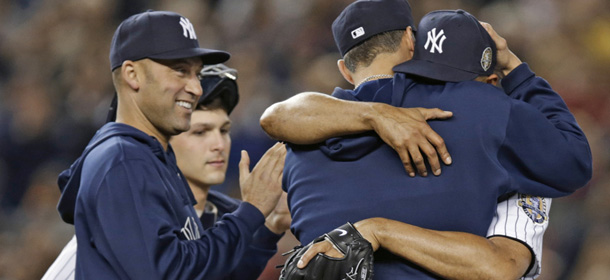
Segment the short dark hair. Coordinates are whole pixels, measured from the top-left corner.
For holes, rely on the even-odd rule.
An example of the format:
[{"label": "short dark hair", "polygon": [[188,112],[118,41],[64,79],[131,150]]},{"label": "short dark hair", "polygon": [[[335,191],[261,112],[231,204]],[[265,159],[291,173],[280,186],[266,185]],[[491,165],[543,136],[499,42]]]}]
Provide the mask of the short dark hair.
[{"label": "short dark hair", "polygon": [[219,95],[215,97],[210,99],[207,99],[203,102],[199,102],[196,107],[195,110],[211,111],[214,110],[221,109],[228,113],[229,111],[229,105],[226,101],[226,100],[221,97],[221,95]]},{"label": "short dark hair", "polygon": [[374,36],[354,47],[345,54],[344,59],[346,67],[349,71],[354,72],[359,66],[368,67],[377,56],[377,55],[383,53],[393,53],[398,51],[403,35],[404,37],[405,30],[395,30],[381,33]]}]

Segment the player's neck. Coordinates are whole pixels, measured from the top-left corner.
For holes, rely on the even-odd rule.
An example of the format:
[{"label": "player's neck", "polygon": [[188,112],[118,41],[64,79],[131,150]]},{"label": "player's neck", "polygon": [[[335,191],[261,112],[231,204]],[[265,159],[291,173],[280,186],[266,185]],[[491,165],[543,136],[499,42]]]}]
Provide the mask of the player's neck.
[{"label": "player's neck", "polygon": [[165,151],[167,151],[169,139],[170,136],[163,133],[152,124],[138,106],[135,105],[132,100],[124,98],[121,99],[121,95],[119,95],[119,104],[122,105],[117,107],[116,123],[123,123],[131,126],[155,138],[161,144]]},{"label": "player's neck", "polygon": [[397,60],[393,54],[379,54],[373,61],[370,65],[366,67],[360,68],[353,74],[355,85],[358,85],[367,80],[371,80],[383,78],[387,78],[393,76],[392,68],[397,64]]},{"label": "player's neck", "polygon": [[197,203],[194,207],[197,210],[202,211],[204,210],[207,199],[208,194],[211,186],[207,185],[203,185],[199,184],[199,185],[189,182],[189,186],[190,186],[194,196]]}]

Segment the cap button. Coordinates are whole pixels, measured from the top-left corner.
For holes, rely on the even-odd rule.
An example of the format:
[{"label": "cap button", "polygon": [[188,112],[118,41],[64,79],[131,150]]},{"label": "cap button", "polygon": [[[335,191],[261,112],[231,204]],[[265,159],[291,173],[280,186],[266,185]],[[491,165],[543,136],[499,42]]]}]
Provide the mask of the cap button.
[{"label": "cap button", "polygon": [[458,9],[460,10],[455,11],[460,14],[464,14],[464,10]]}]

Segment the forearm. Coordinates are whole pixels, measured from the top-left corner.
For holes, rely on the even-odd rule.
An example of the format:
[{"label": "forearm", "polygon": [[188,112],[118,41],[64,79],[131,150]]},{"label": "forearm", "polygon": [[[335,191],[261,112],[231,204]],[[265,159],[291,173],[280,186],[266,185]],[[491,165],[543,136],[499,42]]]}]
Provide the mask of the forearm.
[{"label": "forearm", "polygon": [[262,127],[272,138],[297,144],[311,144],[320,142],[329,138],[359,133],[372,130],[371,118],[374,111],[372,107],[378,105],[369,103],[348,101],[338,99],[321,93],[305,92],[296,95],[284,101],[273,104],[263,114],[260,121]]},{"label": "forearm", "polygon": [[505,90],[506,94],[515,99],[523,101],[533,106],[537,109],[560,131],[568,137],[575,137],[586,141],[584,134],[578,125],[574,116],[558,93],[554,91],[548,82],[542,78],[535,75],[526,63],[523,63],[502,80],[502,85]]},{"label": "forearm", "polygon": [[[536,76],[524,62],[512,72],[502,82],[503,88],[509,96],[515,99],[511,103],[510,117],[506,129],[506,136],[499,153],[501,164],[512,170],[520,170],[519,174],[528,174],[520,177],[526,181],[515,180],[519,192],[535,195],[554,197],[566,195],[584,186],[592,177],[592,163],[590,147],[584,133],[580,128],[575,118],[562,99],[550,86],[544,79]],[[535,184],[540,183],[559,191],[559,193],[538,193],[538,189],[532,189],[530,180]],[[525,130],[523,123],[528,123]]]},{"label": "forearm", "polygon": [[354,226],[366,236],[370,229],[380,246],[394,254],[410,261],[444,278],[451,279],[516,279],[522,276],[530,264],[531,254],[525,246],[515,246],[518,242],[505,238],[500,238],[496,240],[489,240],[483,237],[461,232],[448,232],[429,230],[396,221],[380,218],[374,218],[358,222]]},{"label": "forearm", "polygon": [[268,230],[266,227],[262,226],[254,233],[252,243],[242,257],[238,265],[237,266],[226,279],[238,279],[242,280],[253,279],[257,279],[264,270],[268,262],[277,251],[277,243],[283,235],[283,234],[278,235]]}]

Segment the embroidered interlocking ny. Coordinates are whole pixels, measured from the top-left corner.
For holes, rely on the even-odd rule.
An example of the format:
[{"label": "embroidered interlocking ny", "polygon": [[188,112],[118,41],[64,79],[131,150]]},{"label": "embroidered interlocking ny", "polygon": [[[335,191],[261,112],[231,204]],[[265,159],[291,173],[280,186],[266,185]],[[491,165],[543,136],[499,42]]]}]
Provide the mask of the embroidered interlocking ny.
[{"label": "embroidered interlocking ny", "polygon": [[187,38],[193,39],[197,39],[195,31],[193,26],[187,18],[181,17],[180,20],[180,25],[182,26],[183,30],[183,36]]},{"label": "embroidered interlocking ny", "polygon": [[428,50],[432,53],[435,53],[435,49],[439,53],[443,53],[442,45],[446,38],[444,34],[444,30],[440,29],[442,30],[437,34],[436,32],[436,28],[433,28],[433,29],[427,32],[427,41],[424,47],[427,51],[429,46],[430,46],[430,50]]}]

